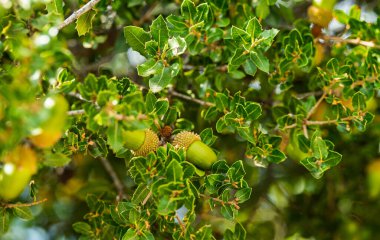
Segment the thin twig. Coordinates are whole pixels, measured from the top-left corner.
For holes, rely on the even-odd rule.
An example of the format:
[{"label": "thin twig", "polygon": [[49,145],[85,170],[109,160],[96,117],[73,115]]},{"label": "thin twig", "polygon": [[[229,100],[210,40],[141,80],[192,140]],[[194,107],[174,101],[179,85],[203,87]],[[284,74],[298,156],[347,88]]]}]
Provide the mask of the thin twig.
[{"label": "thin twig", "polygon": [[[305,121],[305,125],[309,125],[307,126],[314,125],[325,125],[334,124],[338,123],[339,119],[332,119],[334,120],[317,121],[313,121],[307,120]],[[350,121],[356,118],[353,116],[348,116],[350,117],[346,117],[339,120],[344,121]]]},{"label": "thin twig", "polygon": [[306,98],[310,96],[318,96],[323,94],[323,91],[317,91],[313,92],[309,92],[297,94],[296,97],[300,99]]},{"label": "thin twig", "polygon": [[110,163],[107,158],[103,157],[99,157],[99,158],[105,169],[110,176],[114,185],[118,192],[119,201],[120,200],[126,198],[126,194],[124,192],[124,186]]},{"label": "thin twig", "polygon": [[327,91],[324,91],[322,95],[313,107],[311,108],[306,117],[306,119],[309,119],[314,112],[315,112],[318,107],[325,98],[327,94]]},{"label": "thin twig", "polygon": [[67,115],[72,116],[81,115],[85,113],[85,110],[84,109],[80,109],[78,110],[72,110],[67,112]]},{"label": "thin twig", "polygon": [[177,214],[176,213],[175,217],[177,220],[180,226],[183,233],[185,233],[186,229],[185,226]]},{"label": "thin twig", "polygon": [[337,42],[339,42],[356,45],[360,45],[372,48],[380,49],[380,45],[378,45],[371,41],[364,41],[359,38],[353,39],[346,39],[336,36],[328,36],[326,35],[321,38],[324,40],[332,41]]},{"label": "thin twig", "polygon": [[58,26],[58,30],[60,30],[73,22],[77,19],[82,15],[92,9],[96,4],[100,2],[100,0],[92,0],[90,1],[82,7],[81,8],[74,12],[67,18]]},{"label": "thin twig", "polygon": [[79,93],[74,92],[70,92],[66,94],[73,97],[74,97],[82,101],[91,103],[91,101],[86,99]]},{"label": "thin twig", "polygon": [[203,106],[207,106],[212,107],[210,106],[215,106],[215,104],[205,101],[191,97],[175,91],[171,89],[169,89],[168,93],[173,96],[175,96],[183,99],[186,100],[194,102]]},{"label": "thin twig", "polygon": [[142,203],[142,205],[145,205],[146,203],[152,195],[152,191],[149,191],[149,192],[145,198],[144,199]]},{"label": "thin twig", "polygon": [[44,199],[37,201],[36,201],[29,203],[23,203],[7,204],[0,204],[5,208],[9,208],[24,207],[28,207],[38,205],[43,203],[47,201],[49,199],[45,198]]}]

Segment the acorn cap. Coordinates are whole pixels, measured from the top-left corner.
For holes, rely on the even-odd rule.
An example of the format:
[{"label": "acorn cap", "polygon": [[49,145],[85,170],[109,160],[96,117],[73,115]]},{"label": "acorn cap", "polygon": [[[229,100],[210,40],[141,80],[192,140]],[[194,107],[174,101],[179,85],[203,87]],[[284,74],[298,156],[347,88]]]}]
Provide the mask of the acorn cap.
[{"label": "acorn cap", "polygon": [[159,145],[159,139],[156,133],[149,129],[144,130],[126,131],[123,133],[123,137],[127,140],[125,144],[124,145],[128,148],[132,150],[133,150],[134,154],[138,156],[145,156],[150,152],[157,150],[157,149]]},{"label": "acorn cap", "polygon": [[188,149],[188,148],[193,142],[197,141],[201,141],[201,139],[199,135],[195,133],[188,131],[182,131],[176,135],[173,141],[173,145],[178,148],[183,148]]},{"label": "acorn cap", "polygon": [[173,145],[178,148],[186,148],[186,160],[192,163],[196,166],[200,168],[205,170],[210,169],[213,163],[217,161],[217,157],[214,151],[207,145],[202,142],[200,136],[192,132],[187,131],[183,131],[175,136],[173,141]]}]

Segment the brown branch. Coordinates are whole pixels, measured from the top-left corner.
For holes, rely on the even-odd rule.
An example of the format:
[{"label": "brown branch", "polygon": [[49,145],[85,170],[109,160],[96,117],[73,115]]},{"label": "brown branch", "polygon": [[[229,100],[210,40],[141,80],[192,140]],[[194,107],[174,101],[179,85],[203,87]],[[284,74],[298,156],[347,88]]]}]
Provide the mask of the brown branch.
[{"label": "brown branch", "polygon": [[49,199],[45,198],[44,199],[37,201],[36,201],[29,203],[20,203],[10,204],[4,203],[6,204],[0,204],[1,205],[5,208],[9,208],[24,207],[28,207],[38,205],[43,203],[47,201]]},{"label": "brown branch", "polygon": [[359,38],[353,39],[346,39],[336,36],[328,36],[326,35],[321,38],[321,39],[329,41],[345,43],[350,44],[357,45],[361,45],[367,47],[378,49],[380,49],[380,45],[375,44],[373,41],[364,41]]},{"label": "brown branch", "polygon": [[337,119],[321,121],[313,121],[307,120],[305,121],[305,125],[309,125],[307,126],[314,125],[325,125],[334,124],[338,123],[339,120],[344,121],[350,121],[356,118],[353,116],[348,116],[350,117],[346,117],[341,119]]},{"label": "brown branch", "polygon": [[127,197],[125,193],[124,192],[124,186],[118,176],[110,163],[107,158],[103,157],[99,157],[99,159],[107,172],[110,176],[114,185],[118,192],[118,196],[119,200],[123,199]]},{"label": "brown branch", "polygon": [[60,30],[73,22],[77,19],[82,15],[92,9],[96,4],[100,2],[100,0],[92,0],[90,1],[78,10],[74,12],[67,18],[58,26],[58,30]]},{"label": "brown branch", "polygon": [[366,78],[362,80],[356,81],[351,84],[351,87],[352,89],[358,86],[364,85],[366,82],[370,83],[374,82],[379,78],[376,76],[373,76]]}]

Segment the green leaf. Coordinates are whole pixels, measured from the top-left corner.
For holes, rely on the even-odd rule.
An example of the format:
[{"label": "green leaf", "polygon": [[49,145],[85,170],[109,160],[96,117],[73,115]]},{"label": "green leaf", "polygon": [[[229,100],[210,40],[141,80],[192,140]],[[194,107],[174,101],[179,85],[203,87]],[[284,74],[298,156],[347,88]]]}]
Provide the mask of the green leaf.
[{"label": "green leaf", "polygon": [[207,28],[210,27],[213,22],[213,16],[209,6],[207,3],[200,3],[196,8],[196,14],[195,21],[198,22],[203,22],[208,26],[204,26]]},{"label": "green leaf", "polygon": [[150,30],[153,40],[155,40],[158,44],[159,47],[161,51],[166,47],[164,46],[168,43],[169,35],[168,28],[166,22],[162,16],[161,14],[160,16],[153,21],[151,27],[150,25]]},{"label": "green leaf", "polygon": [[255,17],[251,19],[250,19],[248,23],[246,28],[246,32],[251,36],[252,42],[253,43],[258,37],[262,32],[262,27],[260,23],[256,17]]},{"label": "green leaf", "polygon": [[256,76],[255,75],[257,71],[257,68],[255,64],[251,58],[249,58],[244,62],[243,66],[245,73],[252,76]]},{"label": "green leaf", "polygon": [[129,228],[125,234],[123,236],[122,240],[140,240],[140,236],[137,233],[135,229],[131,228]]},{"label": "green leaf", "polygon": [[352,105],[355,110],[355,111],[364,110],[366,107],[365,95],[361,92],[356,92],[353,96],[352,101]]},{"label": "green leaf", "polygon": [[181,14],[185,19],[190,20],[190,24],[193,24],[194,19],[196,14],[196,10],[195,6],[193,2],[189,0],[184,0],[181,5]]},{"label": "green leaf", "polygon": [[33,216],[31,211],[29,207],[16,207],[12,209],[14,210],[13,211],[16,216],[20,218],[25,220],[29,220],[33,219]]},{"label": "green leaf", "polygon": [[238,160],[228,169],[227,174],[230,179],[230,180],[235,181],[240,181],[244,176],[246,172],[245,171],[242,160]]},{"label": "green leaf", "polygon": [[237,48],[239,49],[236,49],[234,54],[230,60],[228,64],[228,71],[231,72],[237,69],[245,62],[248,57],[248,56],[247,52],[243,49],[241,48]]},{"label": "green leaf", "polygon": [[166,99],[159,99],[161,100],[156,101],[154,108],[157,115],[164,115],[167,111],[169,108],[169,101]]},{"label": "green leaf", "polygon": [[171,74],[171,69],[166,67],[165,67],[153,77],[149,80],[149,86],[153,93],[154,92],[158,92],[162,90],[168,85],[170,84],[172,79]]},{"label": "green leaf", "polygon": [[232,26],[231,31],[231,35],[232,37],[235,41],[237,43],[240,45],[241,44],[245,46],[249,46],[250,44],[250,36],[247,32],[242,29],[235,26]]},{"label": "green leaf", "polygon": [[212,128],[208,128],[204,129],[200,134],[200,138],[201,136],[202,142],[203,142],[208,145],[212,145],[215,141],[216,140],[216,136],[213,136],[213,132]]},{"label": "green leaf", "polygon": [[216,93],[215,100],[215,105],[218,110],[222,112],[226,111],[228,109],[229,105],[229,98],[226,94],[222,93]]},{"label": "green leaf", "polygon": [[243,226],[239,223],[237,223],[235,224],[234,235],[234,239],[237,240],[245,240],[246,238],[246,231]]},{"label": "green leaf", "polygon": [[142,232],[140,238],[142,240],[153,240],[155,239],[154,236],[150,231],[145,230],[143,231]]},{"label": "green leaf", "polygon": [[170,34],[171,35],[177,36],[181,36],[183,37],[187,35],[189,29],[188,28],[184,19],[180,16],[170,15],[171,16],[167,17],[168,26]]},{"label": "green leaf", "polygon": [[163,61],[156,61],[155,59],[151,58],[146,61],[146,62],[142,64],[137,67],[138,74],[143,77],[147,77],[151,75],[155,75],[159,73],[163,70],[164,66],[162,62]]},{"label": "green leaf", "polygon": [[43,164],[50,167],[62,167],[68,164],[71,160],[72,159],[68,156],[62,153],[60,153],[46,152],[44,155],[44,159]]},{"label": "green leaf", "polygon": [[0,208],[0,235],[7,232],[9,228],[10,221],[9,212],[4,208]]},{"label": "green leaf", "polygon": [[329,168],[333,167],[337,165],[338,165],[342,158],[342,155],[340,153],[333,151],[329,150],[328,157],[324,160],[323,165]]},{"label": "green leaf", "polygon": [[285,159],[286,161],[286,155],[278,149],[274,149],[268,156],[268,161],[274,163],[278,164],[279,163],[284,161]]},{"label": "green leaf", "polygon": [[308,153],[310,148],[310,140],[306,138],[303,134],[299,134],[297,135],[298,143],[300,150],[306,153]]},{"label": "green leaf", "polygon": [[92,21],[96,14],[96,11],[92,9],[91,10],[85,13],[78,18],[76,22],[76,28],[79,36],[85,35],[92,27]]},{"label": "green leaf", "polygon": [[166,177],[167,177],[169,181],[175,181],[173,182],[181,181],[183,177],[183,169],[179,162],[175,160],[172,160],[168,166],[167,165],[166,172]]},{"label": "green leaf", "polygon": [[234,207],[235,206],[233,206],[229,204],[226,204],[221,206],[221,212],[222,216],[229,220],[233,220],[235,216],[235,211],[236,211]]},{"label": "green leaf", "polygon": [[176,208],[177,210],[177,205],[172,201],[170,200],[169,196],[165,195],[163,197],[159,199],[159,202],[157,206],[157,210],[158,214],[163,215],[165,216],[170,214],[171,213],[175,212]]},{"label": "green leaf", "polygon": [[107,142],[111,148],[112,149],[116,152],[120,151],[123,146],[123,139],[122,128],[121,124],[117,121],[115,121],[112,125],[108,127],[107,132]]},{"label": "green leaf", "polygon": [[146,55],[145,50],[145,43],[149,41],[151,39],[150,34],[143,30],[142,28],[134,26],[126,26],[128,27],[124,27],[124,36],[127,42],[132,49],[139,52],[140,54],[145,55]]},{"label": "green leaf", "polygon": [[77,222],[72,225],[75,232],[88,236],[91,236],[92,234],[91,226],[88,223],[84,222]]},{"label": "green leaf", "polygon": [[46,5],[48,12],[50,13],[59,14],[57,15],[63,14],[63,1],[61,0],[53,0],[49,2]]},{"label": "green leaf", "polygon": [[316,158],[317,159],[323,159],[327,158],[328,154],[328,148],[324,140],[319,136],[316,136],[314,140],[311,147],[312,149],[312,156]]},{"label": "green leaf", "polygon": [[149,113],[154,111],[154,108],[157,101],[157,99],[154,94],[150,91],[149,91],[146,96],[145,105],[146,105],[146,109]]},{"label": "green leaf", "polygon": [[148,195],[150,192],[150,191],[145,184],[140,184],[134,192],[132,197],[131,202],[135,204],[141,204]]},{"label": "green leaf", "polygon": [[252,189],[250,188],[243,188],[236,191],[235,196],[238,200],[236,200],[240,203],[242,203],[248,200],[248,198],[249,200],[252,192]]},{"label": "green leaf", "polygon": [[246,113],[245,116],[247,119],[254,120],[258,119],[261,116],[262,112],[261,106],[257,103],[252,102],[248,102],[246,106],[244,108]]},{"label": "green leaf", "polygon": [[168,45],[169,43],[169,48],[170,56],[178,56],[184,53],[187,47],[187,45],[185,39],[181,37],[174,37],[170,39],[169,38]]},{"label": "green leaf", "polygon": [[257,67],[264,72],[269,73],[269,60],[265,57],[261,51],[254,51],[256,50],[252,51],[251,50],[250,57]]}]

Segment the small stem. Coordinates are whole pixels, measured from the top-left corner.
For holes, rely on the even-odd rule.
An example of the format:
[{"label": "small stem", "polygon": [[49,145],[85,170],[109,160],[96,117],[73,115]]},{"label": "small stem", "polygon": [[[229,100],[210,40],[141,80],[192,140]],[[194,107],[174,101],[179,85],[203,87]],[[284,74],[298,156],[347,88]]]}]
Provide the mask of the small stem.
[{"label": "small stem", "polygon": [[303,132],[305,137],[308,138],[309,138],[307,129],[307,125],[305,124],[301,127],[303,127]]},{"label": "small stem", "polygon": [[100,2],[100,0],[92,0],[90,1],[82,7],[76,11],[74,12],[67,18],[58,26],[58,30],[60,30],[73,22],[77,19],[82,15],[92,9],[96,4]]},{"label": "small stem", "polygon": [[7,204],[0,204],[1,205],[5,208],[9,208],[24,207],[28,207],[38,205],[47,201],[49,199],[45,198],[44,199],[37,201],[36,201],[29,203],[23,203]]},{"label": "small stem", "polygon": [[118,193],[119,200],[126,198],[126,194],[124,192],[124,187],[121,181],[110,163],[107,158],[103,157],[99,157],[99,159],[103,165],[105,169],[110,176],[116,189],[117,189]]},{"label": "small stem", "polygon": [[297,124],[295,123],[284,127],[284,129],[291,129],[297,127]]},{"label": "small stem", "polygon": [[328,36],[326,35],[321,38],[324,40],[326,40],[335,42],[339,42],[356,45],[360,45],[372,48],[380,49],[380,45],[378,45],[371,41],[364,41],[359,38],[353,39],[346,39],[336,36]]},{"label": "small stem", "polygon": [[235,207],[235,209],[239,210],[240,208],[235,200],[230,201],[226,202],[225,202],[222,200],[218,198],[216,198],[203,194],[199,194],[200,196],[205,198],[208,199],[212,199],[213,201],[221,203],[223,205],[227,204],[231,205]]}]

